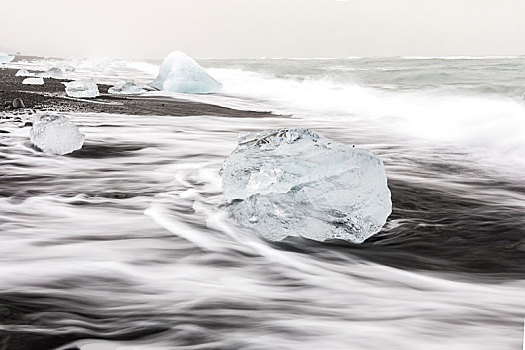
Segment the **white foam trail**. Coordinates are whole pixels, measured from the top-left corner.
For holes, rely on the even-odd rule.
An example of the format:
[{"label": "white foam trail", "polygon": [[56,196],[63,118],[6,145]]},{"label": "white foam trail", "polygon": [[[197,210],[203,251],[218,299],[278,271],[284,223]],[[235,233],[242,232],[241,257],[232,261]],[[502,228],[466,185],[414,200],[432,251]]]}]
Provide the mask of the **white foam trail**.
[{"label": "white foam trail", "polygon": [[176,235],[177,235],[185,239],[204,250],[215,251],[219,252],[224,250],[223,249],[221,244],[215,244],[213,237],[211,237],[209,233],[204,231],[195,229],[195,227],[189,224],[186,224],[170,216],[169,212],[159,205],[152,205],[151,207],[145,210],[144,214],[152,218],[157,224]]},{"label": "white foam trail", "polygon": [[[355,349],[470,349],[515,348],[521,343],[524,280],[516,280],[493,284],[430,272],[406,271],[373,263],[325,246],[328,257],[276,247],[234,224],[223,206],[219,170],[225,157],[234,149],[237,133],[249,130],[296,125],[318,129],[320,133],[335,133],[339,140],[349,142],[354,128],[343,124],[335,129],[333,120],[307,120],[199,117],[177,118],[96,114],[72,115],[97,157],[49,157],[24,145],[28,130],[13,125],[2,139],[1,170],[22,193],[0,198],[0,292],[47,296],[66,312],[45,311],[43,324],[12,323],[0,325],[0,331],[23,331],[57,335],[68,333],[113,337],[153,326],[167,326],[169,330],[140,342],[110,342],[88,340],[76,343],[84,350],[105,349],[174,349],[182,338],[183,349],[230,348],[269,349],[278,344],[281,349],[348,349],[349,343]],[[193,345],[183,341],[184,334],[200,341]],[[129,194],[125,199],[107,196],[114,192]],[[397,162],[410,172],[415,164]],[[128,145],[141,146],[136,150],[127,150]],[[419,178],[428,185],[432,180]]]}]

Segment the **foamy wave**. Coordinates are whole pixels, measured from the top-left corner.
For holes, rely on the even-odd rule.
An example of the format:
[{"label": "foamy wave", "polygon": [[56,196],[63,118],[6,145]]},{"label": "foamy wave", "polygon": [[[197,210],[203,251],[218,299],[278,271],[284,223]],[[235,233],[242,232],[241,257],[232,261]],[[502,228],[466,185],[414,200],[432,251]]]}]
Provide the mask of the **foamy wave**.
[{"label": "foamy wave", "polygon": [[467,94],[461,95],[436,91],[386,91],[360,85],[356,83],[341,83],[329,78],[319,79],[286,79],[264,74],[233,69],[210,69],[211,74],[225,85],[221,96],[201,97],[202,101],[220,104],[241,109],[243,104],[235,101],[253,101],[248,105],[263,109],[265,105],[278,112],[312,119],[327,118],[329,114],[335,123],[371,123],[389,133],[440,144],[444,142],[454,145],[466,147],[476,155],[490,159],[494,164],[525,167],[525,162],[520,154],[525,154],[525,104],[520,100],[497,95],[479,95]]}]

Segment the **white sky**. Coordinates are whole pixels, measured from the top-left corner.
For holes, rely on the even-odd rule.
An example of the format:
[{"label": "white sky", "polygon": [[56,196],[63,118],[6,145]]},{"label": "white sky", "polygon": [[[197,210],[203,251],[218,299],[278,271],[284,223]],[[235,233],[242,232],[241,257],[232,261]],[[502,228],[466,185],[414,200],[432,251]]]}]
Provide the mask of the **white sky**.
[{"label": "white sky", "polygon": [[320,57],[377,56],[525,55],[525,0],[274,0],[25,0],[0,0],[0,51],[52,56],[70,56],[85,57],[102,56],[128,58],[162,58],[171,51],[181,50],[196,58]]}]

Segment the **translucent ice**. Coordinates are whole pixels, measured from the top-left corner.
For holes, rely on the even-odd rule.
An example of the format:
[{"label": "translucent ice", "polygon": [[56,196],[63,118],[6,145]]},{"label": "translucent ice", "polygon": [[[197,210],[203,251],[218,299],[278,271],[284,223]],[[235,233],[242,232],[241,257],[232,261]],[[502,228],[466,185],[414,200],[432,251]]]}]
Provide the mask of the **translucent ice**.
[{"label": "translucent ice", "polygon": [[15,75],[16,76],[29,77],[34,75],[35,74],[31,73],[24,69],[20,69]]},{"label": "translucent ice", "polygon": [[40,72],[36,74],[36,76],[45,78],[49,78],[62,79],[64,75],[62,69],[58,68],[54,67],[56,68],[51,68],[48,70],[44,72]]},{"label": "translucent ice", "polygon": [[143,92],[143,90],[140,85],[139,85],[134,81],[121,81],[114,85],[113,87],[109,88],[108,92],[112,94],[132,94],[139,93]]},{"label": "translucent ice", "polygon": [[97,84],[92,80],[81,80],[77,81],[73,81],[65,84],[66,88],[65,88],[67,96],[78,98],[93,98],[99,96],[99,92]]},{"label": "translucent ice", "polygon": [[237,221],[243,225],[252,228],[268,239],[276,241],[291,236],[300,236],[319,241],[340,239],[359,244],[379,231],[390,214],[392,205],[385,172],[382,161],[366,150],[352,147],[333,141],[306,129],[280,129],[254,133],[239,138],[237,147],[225,162],[223,169],[223,187],[224,195],[230,203],[231,212]]},{"label": "translucent ice", "polygon": [[61,155],[68,154],[81,148],[85,138],[83,134],[79,132],[79,128],[65,116],[51,115],[39,115],[35,117],[30,134],[30,140],[34,145],[45,152]]},{"label": "translucent ice", "polygon": [[163,62],[159,70],[158,76],[150,85],[159,90],[187,93],[214,93],[221,89],[222,84],[213,78],[194,60],[182,52],[177,51],[170,54]]},{"label": "translucent ice", "polygon": [[37,78],[25,78],[22,82],[22,84],[29,85],[44,85],[44,81],[43,78],[39,77]]},{"label": "translucent ice", "polygon": [[1,52],[0,53],[0,63],[7,63],[12,61],[15,57],[16,56],[11,56],[5,53]]}]

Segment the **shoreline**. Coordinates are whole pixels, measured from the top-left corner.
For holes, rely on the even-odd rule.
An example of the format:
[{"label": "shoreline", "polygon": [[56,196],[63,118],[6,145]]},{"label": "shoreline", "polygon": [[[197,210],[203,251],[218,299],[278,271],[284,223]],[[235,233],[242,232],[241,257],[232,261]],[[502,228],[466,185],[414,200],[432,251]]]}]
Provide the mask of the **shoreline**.
[{"label": "shoreline", "polygon": [[[45,85],[25,85],[21,82],[27,77],[15,76],[18,69],[7,68],[1,67],[0,72],[0,113],[0,119],[12,116],[30,115],[45,112],[64,112],[101,113],[131,115],[173,116],[178,117],[211,115],[212,116],[236,118],[249,117],[253,118],[276,117],[281,116],[270,112],[248,111],[240,110],[204,103],[167,97],[132,95],[121,95],[109,94],[108,90],[112,85],[98,84],[100,96],[92,99],[85,99],[73,98],[66,95],[64,83],[72,80],[66,79],[44,78]],[[16,98],[21,98],[27,108],[15,109],[4,108],[4,102],[11,102]]]}]

